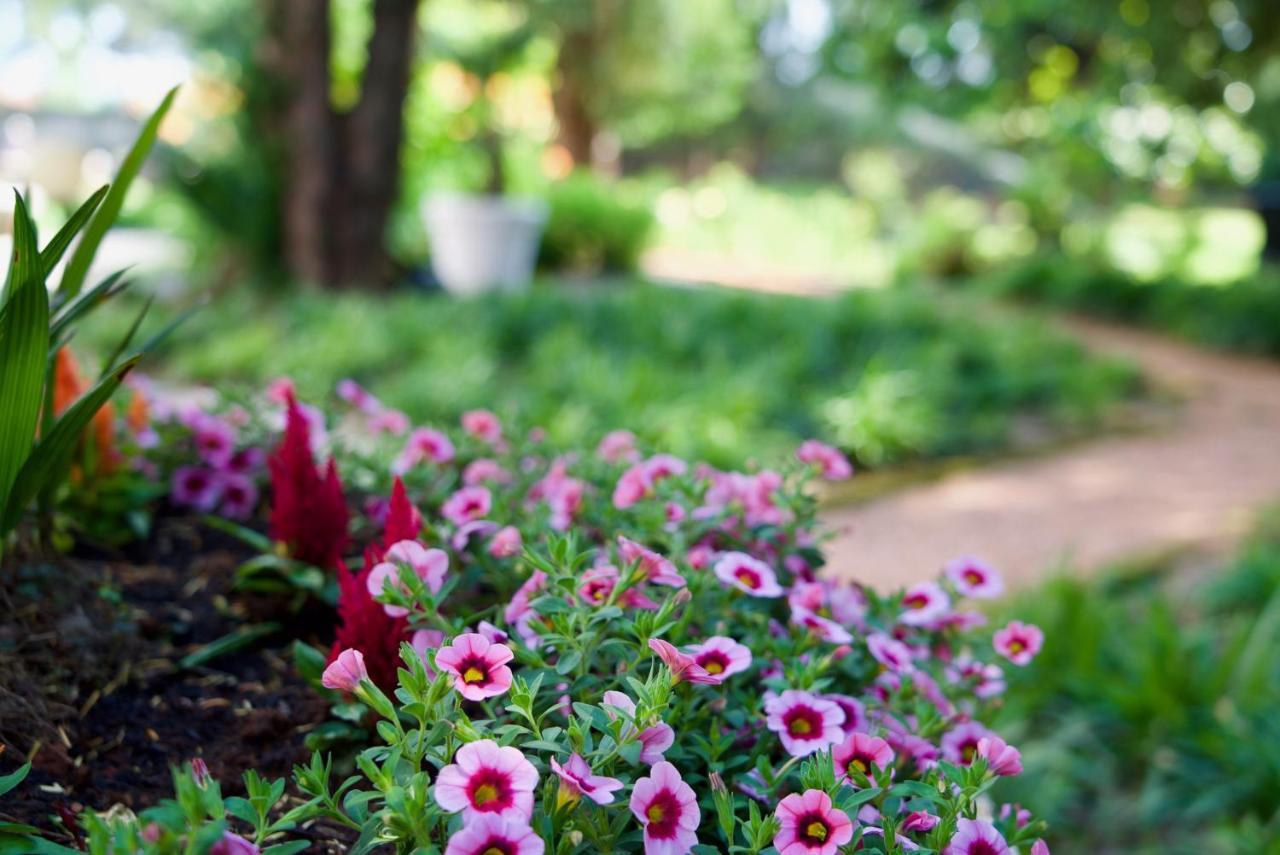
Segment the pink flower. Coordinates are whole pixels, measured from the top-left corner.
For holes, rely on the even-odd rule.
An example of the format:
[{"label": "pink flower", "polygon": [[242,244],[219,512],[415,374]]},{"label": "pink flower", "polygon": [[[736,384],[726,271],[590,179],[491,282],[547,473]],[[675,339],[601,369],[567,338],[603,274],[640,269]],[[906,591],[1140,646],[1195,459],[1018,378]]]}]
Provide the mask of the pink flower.
[{"label": "pink flower", "polygon": [[868,649],[872,656],[881,664],[890,671],[896,673],[908,673],[914,670],[913,659],[910,648],[901,642],[884,633],[871,633],[866,638]]},{"label": "pink flower", "polygon": [[792,793],[778,804],[775,814],[781,825],[773,841],[780,855],[835,855],[839,848],[850,842],[853,835],[853,823],[845,812],[833,807],[831,798],[823,790],[809,789],[802,794]]},{"label": "pink flower", "polygon": [[529,826],[526,822],[491,813],[486,813],[470,818],[461,829],[450,837],[444,855],[544,855],[545,843]]},{"label": "pink flower", "polygon": [[1006,842],[1000,833],[989,822],[962,818],[957,821],[957,830],[943,851],[943,855],[1004,855],[1010,851]]},{"label": "pink flower", "polygon": [[260,470],[264,467],[267,458],[266,454],[262,448],[250,446],[236,451],[227,462],[225,469],[226,473],[249,474]]},{"label": "pink flower", "polygon": [[807,440],[799,446],[795,456],[802,462],[819,466],[823,478],[829,480],[843,480],[852,476],[853,468],[846,456],[836,449],[816,440]]},{"label": "pink flower", "polygon": [[959,724],[943,735],[940,744],[943,754],[948,761],[958,765],[967,766],[971,764],[979,749],[979,741],[992,735],[986,727],[975,721],[967,721]]},{"label": "pink flower", "polygon": [[[606,603],[619,582],[620,573],[613,565],[600,565],[586,569],[583,573],[578,591],[579,597],[589,605],[599,606]],[[617,602],[624,607],[657,610],[661,606],[638,589],[633,587],[622,592]]]},{"label": "pink flower", "polygon": [[[448,554],[439,549],[428,549],[415,540],[402,540],[392,545],[387,551],[383,561],[374,566],[366,580],[367,591],[375,598],[383,595],[389,585],[405,593],[409,593],[400,579],[399,564],[408,565],[432,594],[438,594],[442,587],[449,565]],[[382,604],[387,616],[400,617],[409,614],[409,610],[401,606]]]},{"label": "pink flower", "polygon": [[1042,648],[1044,636],[1042,631],[1037,626],[1016,621],[1011,621],[1002,629],[997,631],[993,638],[993,644],[997,652],[1016,665],[1023,666],[1029,664]]},{"label": "pink flower", "polygon": [[475,519],[460,524],[450,539],[450,545],[455,553],[463,553],[474,537],[484,537],[494,533],[499,529],[499,525],[493,521],[481,519]]},{"label": "pink flower", "polygon": [[259,496],[257,488],[252,479],[242,474],[226,472],[221,476],[222,487],[221,496],[221,514],[230,519],[246,519],[250,517],[257,506]]},{"label": "pink flower", "polygon": [[1022,766],[1019,751],[997,736],[991,735],[980,738],[977,744],[976,755],[986,760],[989,770],[999,776],[1014,776],[1022,773]]},{"label": "pink flower", "polygon": [[496,558],[508,558],[519,554],[522,549],[522,538],[518,529],[509,525],[498,530],[490,541],[488,547],[489,554]]},{"label": "pink flower", "polygon": [[895,754],[886,740],[861,732],[854,732],[834,748],[832,755],[837,779],[843,779],[856,786],[860,785],[863,776],[870,780],[871,784],[876,786],[873,766],[886,771],[894,762]]},{"label": "pink flower", "polygon": [[636,449],[636,438],[634,434],[625,430],[615,430],[606,434],[600,441],[596,450],[597,456],[609,463],[616,463],[638,459],[639,455]]},{"label": "pink flower", "polygon": [[724,553],[716,562],[713,571],[718,579],[752,596],[768,598],[780,597],[784,593],[772,568],[767,564],[745,553],[733,551]]},{"label": "pink flower", "polygon": [[488,458],[482,458],[471,461],[463,470],[462,481],[465,486],[476,486],[488,482],[506,484],[511,481],[511,476],[504,467],[496,461]]},{"label": "pink flower", "polygon": [[626,509],[636,504],[647,496],[652,486],[643,465],[638,464],[625,471],[616,484],[612,497],[613,505],[620,510]]},{"label": "pink flower", "polygon": [[702,643],[691,645],[688,649],[696,664],[719,682],[750,667],[753,658],[750,649],[731,638],[724,636],[711,636]]},{"label": "pink flower", "polygon": [[454,675],[454,688],[466,699],[476,701],[504,694],[512,685],[512,672],[506,663],[512,660],[513,652],[504,644],[491,643],[485,636],[477,633],[465,633],[456,637],[449,646],[439,649],[434,662],[439,669]]},{"label": "pink flower", "polygon": [[573,753],[563,768],[553,756],[550,761],[551,769],[559,776],[561,783],[561,791],[571,798],[585,796],[599,805],[611,804],[614,800],[614,792],[624,786],[623,782],[615,778],[594,775],[589,765],[579,754]]},{"label": "pink flower", "polygon": [[901,827],[903,831],[922,833],[932,830],[940,821],[939,817],[922,810],[916,810],[908,814]]},{"label": "pink flower", "polygon": [[463,745],[456,753],[452,764],[441,769],[437,777],[434,792],[435,801],[444,810],[451,813],[462,811],[466,824],[490,814],[511,821],[527,824],[532,815],[534,797],[533,792],[538,782],[538,772],[517,748],[500,746],[493,740],[485,739]]},{"label": "pink flower", "polygon": [[690,656],[681,652],[663,639],[650,639],[649,648],[670,668],[675,683],[686,682],[697,685],[713,685],[721,683],[723,678],[709,673]]},{"label": "pink flower", "polygon": [[839,694],[824,694],[824,698],[838,704],[845,716],[842,728],[846,736],[856,731],[866,729],[868,722],[864,704],[857,699],[847,695]]},{"label": "pink flower", "polygon": [[404,434],[410,428],[410,421],[407,415],[400,411],[392,409],[383,409],[370,417],[368,423],[369,430],[375,435],[385,433],[396,436]]},{"label": "pink flower", "polygon": [[367,415],[375,415],[383,409],[381,402],[371,393],[354,380],[349,378],[339,380],[336,386],[336,392],[339,398]]},{"label": "pink flower", "polygon": [[548,577],[544,572],[536,570],[517,590],[504,610],[503,620],[509,625],[514,627],[524,642],[529,646],[535,648],[540,644],[540,638],[530,625],[538,616],[530,604],[534,596],[546,588]]},{"label": "pink flower", "polygon": [[480,519],[488,515],[492,507],[492,496],[488,488],[478,486],[474,487],[465,487],[457,491],[448,498],[441,507],[441,514],[456,526],[460,526],[470,521]]},{"label": "pink flower", "polygon": [[791,620],[793,624],[803,627],[816,637],[827,642],[837,644],[847,644],[853,640],[853,636],[841,625],[810,610],[802,607],[793,607],[791,611]]},{"label": "pink flower", "polygon": [[903,596],[902,603],[904,610],[898,617],[902,623],[914,626],[922,626],[930,624],[945,616],[950,607],[950,599],[940,586],[933,582],[926,582],[910,587]]},{"label": "pink flower", "polygon": [[644,828],[645,855],[685,855],[698,843],[697,830],[701,817],[695,794],[691,787],[683,781],[677,769],[669,762],[661,761],[653,765],[650,776],[638,779],[634,785],[629,807]]},{"label": "pink flower", "polygon": [[1002,594],[1004,589],[1003,581],[997,571],[981,560],[967,556],[952,560],[944,567],[944,573],[960,595],[975,598],[994,598]]},{"label": "pink flower", "polygon": [[842,725],[844,720],[844,714],[838,704],[806,691],[788,690],[765,701],[764,709],[767,715],[767,728],[778,734],[787,752],[794,756],[805,756],[837,744],[843,739]]},{"label": "pink flower", "polygon": [[657,454],[646,460],[643,466],[650,483],[654,484],[668,477],[684,475],[688,468],[688,464],[683,460],[670,454]]},{"label": "pink flower", "polygon": [[296,388],[293,380],[287,376],[273,379],[266,385],[265,395],[269,402],[282,405],[287,403],[289,399],[296,397]]},{"label": "pink flower", "polygon": [[502,428],[498,417],[488,410],[472,410],[464,413],[461,418],[462,427],[467,433],[492,445],[500,444],[502,438]]},{"label": "pink flower", "polygon": [[1050,850],[1046,843],[1041,839],[1037,839],[1032,845],[1030,851],[1030,855],[1050,855]]},{"label": "pink flower", "polygon": [[686,586],[686,580],[679,574],[671,561],[654,551],[619,534],[617,539],[620,559],[625,566],[638,562],[645,575],[645,580],[652,584],[676,587]]},{"label": "pink flower", "polygon": [[236,433],[231,425],[217,417],[201,414],[194,426],[194,438],[196,449],[202,459],[209,465],[220,469],[226,467],[234,453]]},{"label": "pink flower", "polygon": [[428,655],[429,651],[437,649],[443,644],[445,637],[443,631],[431,629],[419,629],[414,632],[410,639],[410,644],[422,660],[426,672],[429,678],[434,679],[436,672]]},{"label": "pink flower", "polygon": [[363,654],[358,650],[348,648],[339,653],[332,663],[327,666],[322,675],[322,685],[327,688],[350,693],[358,686],[361,680],[368,678]]},{"label": "pink flower", "polygon": [[[637,737],[642,745],[642,749],[639,760],[643,763],[651,765],[663,759],[664,753],[674,742],[674,730],[662,721],[637,734],[635,724],[629,724],[623,728],[621,736],[624,741]],[[623,711],[634,720],[636,712],[635,703],[626,694],[615,691],[606,691],[603,696],[603,702],[606,706],[606,713],[612,721],[617,718],[616,713],[607,707],[614,707]]]},{"label": "pink flower", "polygon": [[447,436],[439,431],[429,428],[418,428],[411,433],[404,448],[394,463],[392,469],[394,474],[403,474],[422,462],[428,460],[438,464],[452,460],[455,454],[454,446]]},{"label": "pink flower", "polygon": [[171,491],[174,502],[180,505],[188,506],[200,511],[207,512],[213,509],[221,496],[222,478],[211,469],[193,466],[184,466],[175,470],[172,478]]},{"label": "pink flower", "polygon": [[259,855],[261,849],[255,844],[241,836],[229,831],[225,831],[220,839],[208,850],[210,855]]}]

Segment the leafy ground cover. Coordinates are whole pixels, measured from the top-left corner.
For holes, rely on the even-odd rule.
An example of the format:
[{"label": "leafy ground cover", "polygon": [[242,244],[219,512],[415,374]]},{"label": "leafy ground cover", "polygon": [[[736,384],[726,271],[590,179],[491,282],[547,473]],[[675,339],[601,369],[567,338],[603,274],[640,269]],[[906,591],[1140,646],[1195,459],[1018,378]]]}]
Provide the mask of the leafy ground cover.
[{"label": "leafy ground cover", "polygon": [[[327,395],[344,376],[358,379],[385,401],[420,421],[449,420],[483,405],[523,424],[543,426],[554,440],[567,444],[593,442],[610,429],[624,424],[654,445],[721,465],[778,457],[807,435],[831,437],[865,467],[945,455],[995,452],[1020,443],[1088,432],[1104,424],[1112,405],[1141,393],[1136,370],[1118,361],[1092,357],[1070,340],[1029,319],[984,319],[979,301],[947,300],[916,290],[857,292],[822,300],[659,287],[635,282],[623,287],[539,285],[530,293],[461,302],[409,292],[376,297],[295,292],[271,298],[249,293],[223,294],[193,317],[155,370],[179,380],[253,384],[288,374],[307,398]],[[93,330],[105,341],[124,324],[124,315]]]}]

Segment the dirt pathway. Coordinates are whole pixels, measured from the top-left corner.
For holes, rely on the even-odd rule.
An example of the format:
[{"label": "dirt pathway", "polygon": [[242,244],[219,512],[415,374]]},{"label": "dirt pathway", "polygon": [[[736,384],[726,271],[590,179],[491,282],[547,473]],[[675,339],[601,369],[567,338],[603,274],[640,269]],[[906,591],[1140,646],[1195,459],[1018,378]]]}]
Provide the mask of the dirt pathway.
[{"label": "dirt pathway", "polygon": [[1068,329],[1096,351],[1128,358],[1140,365],[1153,381],[1185,397],[1185,406],[1172,426],[1157,432],[1106,438],[1041,459],[1017,461],[954,475],[856,506],[828,509],[823,518],[840,535],[829,547],[830,568],[841,575],[887,589],[931,577],[947,559],[962,554],[980,555],[1001,569],[1012,586],[1026,585],[1055,572],[1084,572],[1120,560],[1185,546],[1229,548],[1245,530],[1255,508],[1280,496],[1280,364],[1211,353],[1155,335],[1086,321],[1063,321]]}]

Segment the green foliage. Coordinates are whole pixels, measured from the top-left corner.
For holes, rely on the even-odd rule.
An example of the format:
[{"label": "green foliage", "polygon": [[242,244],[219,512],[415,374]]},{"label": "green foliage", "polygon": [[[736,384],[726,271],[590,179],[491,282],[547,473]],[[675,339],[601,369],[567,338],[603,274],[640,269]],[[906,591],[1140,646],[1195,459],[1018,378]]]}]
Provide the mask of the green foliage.
[{"label": "green foliage", "polygon": [[652,214],[643,200],[633,199],[619,186],[606,182],[589,172],[579,172],[548,188],[549,215],[539,255],[539,265],[550,269],[589,272],[634,270],[653,224]]},{"label": "green foliage", "polygon": [[1023,617],[1041,626],[1050,640],[1038,659],[1034,678],[1011,673],[1009,700],[996,726],[1023,750],[1025,773],[998,786],[998,796],[1034,804],[1063,838],[1052,842],[1054,852],[1132,851],[1274,852],[1254,842],[1278,839],[1280,817],[1274,797],[1280,785],[1280,730],[1273,713],[1280,700],[1280,531],[1275,514],[1229,567],[1200,582],[1194,593],[1170,594],[1158,574],[1119,576],[1093,582],[1060,579],[1011,607]]}]

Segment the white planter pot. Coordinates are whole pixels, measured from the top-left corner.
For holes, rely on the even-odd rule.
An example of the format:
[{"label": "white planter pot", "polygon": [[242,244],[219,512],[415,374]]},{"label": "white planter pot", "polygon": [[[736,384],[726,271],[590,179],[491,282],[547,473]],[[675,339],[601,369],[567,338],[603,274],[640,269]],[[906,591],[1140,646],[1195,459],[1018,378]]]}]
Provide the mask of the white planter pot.
[{"label": "white planter pot", "polygon": [[430,244],[433,268],[444,288],[454,294],[467,295],[497,290],[522,290],[531,283],[547,211],[545,203],[538,199],[452,194],[436,194],[425,199],[420,209]]}]

